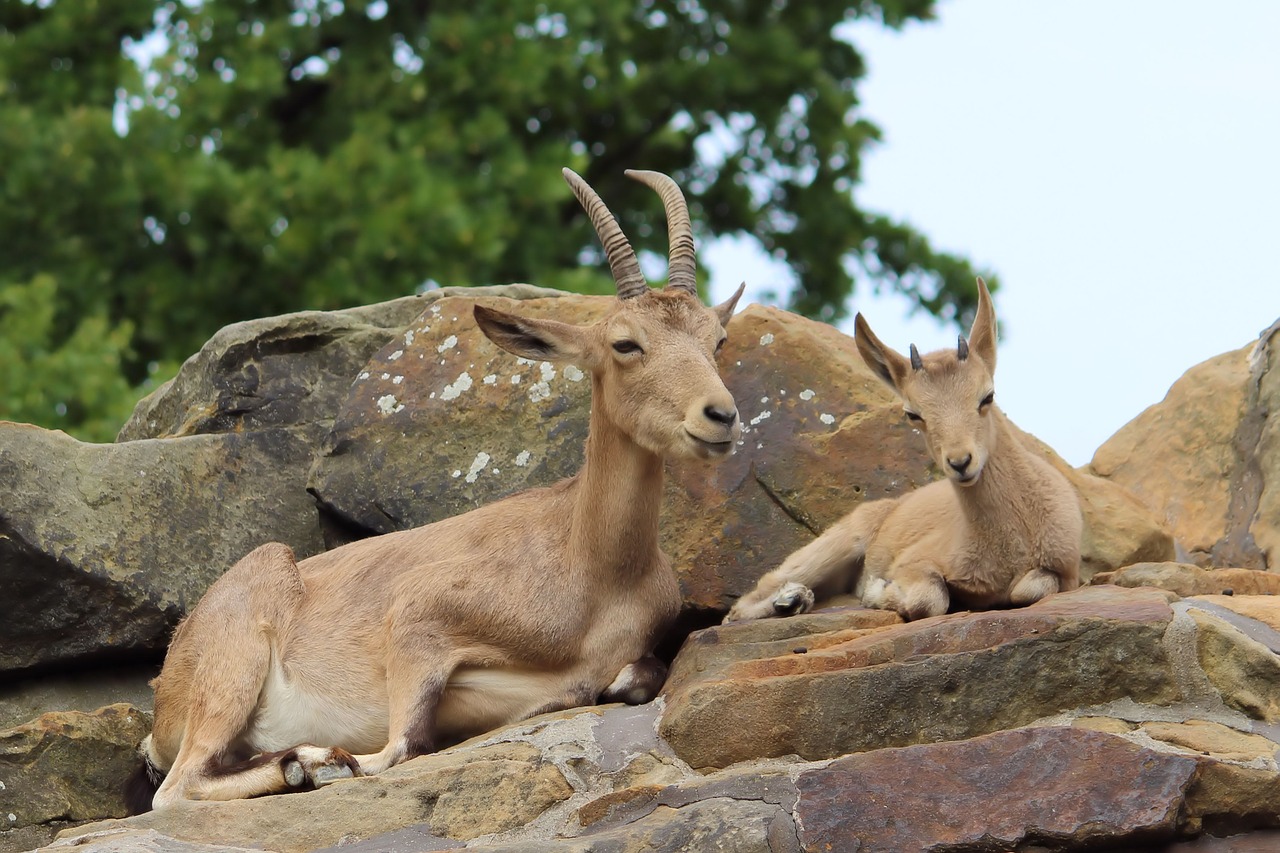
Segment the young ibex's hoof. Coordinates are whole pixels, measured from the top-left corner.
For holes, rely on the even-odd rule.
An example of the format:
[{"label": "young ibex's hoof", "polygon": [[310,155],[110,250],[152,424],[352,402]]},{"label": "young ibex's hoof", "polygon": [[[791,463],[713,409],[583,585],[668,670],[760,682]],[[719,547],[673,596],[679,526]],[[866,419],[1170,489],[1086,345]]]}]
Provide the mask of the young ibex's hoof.
[{"label": "young ibex's hoof", "polygon": [[787,582],[774,598],[772,604],[775,616],[789,616],[802,614],[811,610],[815,602],[815,597],[813,591],[804,585],[794,582]]},{"label": "young ibex's hoof", "polygon": [[284,762],[282,770],[286,783],[293,788],[301,788],[309,785],[318,788],[343,779],[348,779],[360,775],[359,766],[353,756],[341,749],[304,746],[296,749],[295,755]]}]

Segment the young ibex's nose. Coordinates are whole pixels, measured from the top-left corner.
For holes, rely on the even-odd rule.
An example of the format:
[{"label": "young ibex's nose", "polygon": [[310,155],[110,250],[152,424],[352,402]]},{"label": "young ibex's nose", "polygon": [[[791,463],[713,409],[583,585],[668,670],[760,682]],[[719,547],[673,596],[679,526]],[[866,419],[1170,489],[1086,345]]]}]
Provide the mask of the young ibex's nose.
[{"label": "young ibex's nose", "polygon": [[958,474],[963,476],[972,460],[972,454],[967,454],[962,458],[956,459],[948,458],[948,465]]},{"label": "young ibex's nose", "polygon": [[738,418],[738,413],[735,406],[726,406],[722,404],[708,404],[703,408],[703,413],[707,419],[725,426],[732,426]]}]

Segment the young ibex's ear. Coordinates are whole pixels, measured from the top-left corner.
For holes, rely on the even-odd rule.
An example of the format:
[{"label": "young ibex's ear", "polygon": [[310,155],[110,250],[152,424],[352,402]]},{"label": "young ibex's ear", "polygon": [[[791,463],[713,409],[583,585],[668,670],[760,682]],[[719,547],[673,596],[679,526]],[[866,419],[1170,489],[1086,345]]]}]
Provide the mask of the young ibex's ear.
[{"label": "young ibex's ear", "polygon": [[860,312],[855,318],[855,340],[859,353],[869,368],[892,389],[900,395],[904,379],[912,368],[910,363],[901,355],[881,342],[872,331]]},{"label": "young ibex's ear", "polygon": [[730,298],[713,308],[719,320],[721,326],[727,326],[733,314],[737,304],[743,293],[745,288],[745,282],[743,282]]},{"label": "young ibex's ear", "polygon": [[481,305],[475,305],[473,311],[478,326],[489,339],[502,348],[518,356],[538,360],[574,360],[582,358],[587,349],[585,335],[580,327],[554,320],[526,318]]},{"label": "young ibex's ear", "polygon": [[993,304],[987,286],[980,276],[977,280],[979,292],[979,305],[969,339],[969,348],[978,355],[994,374],[996,364],[997,324]]}]

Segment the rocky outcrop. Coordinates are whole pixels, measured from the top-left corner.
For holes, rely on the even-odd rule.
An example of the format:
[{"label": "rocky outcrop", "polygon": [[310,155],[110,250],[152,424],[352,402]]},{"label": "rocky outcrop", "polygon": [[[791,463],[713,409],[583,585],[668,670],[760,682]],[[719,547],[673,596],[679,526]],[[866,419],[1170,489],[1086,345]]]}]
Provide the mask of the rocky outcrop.
[{"label": "rocky outcrop", "polygon": [[1087,470],[1130,489],[1147,507],[1162,515],[1191,562],[1204,566],[1274,569],[1280,552],[1280,421],[1270,414],[1280,410],[1280,372],[1277,368],[1279,322],[1265,331],[1254,345],[1215,357],[1191,369],[1173,385],[1165,399],[1142,413],[1099,448]]},{"label": "rocky outcrop", "polygon": [[58,827],[123,814],[122,782],[136,763],[136,746],[150,729],[151,716],[127,704],[114,704],[92,713],[58,712],[45,714],[29,723],[0,732],[0,848],[4,851],[28,850],[49,843]]},{"label": "rocky outcrop", "polygon": [[1241,850],[1264,834],[1187,842],[1202,834],[1226,836],[1280,826],[1280,726],[1272,722],[1276,651],[1265,642],[1280,616],[1280,599],[1270,596],[1180,597],[1159,589],[1092,586],[1020,610],[949,615],[903,625],[894,614],[844,607],[793,618],[717,627],[694,635],[676,662],[665,698],[644,707],[607,706],[548,715],[406,763],[378,777],[340,782],[319,791],[230,803],[186,803],[144,816],[66,830],[58,844],[91,851],[153,849],[158,840],[297,852],[340,846],[343,850],[612,851],[736,850],[740,851],[933,850],[951,853],[1106,849]]},{"label": "rocky outcrop", "polygon": [[[70,662],[157,659],[174,625],[214,579],[248,551],[267,540],[288,543],[301,558],[346,539],[424,524],[569,475],[581,464],[591,382],[578,367],[517,359],[494,346],[476,329],[471,308],[478,302],[584,324],[605,314],[613,298],[569,296],[520,284],[504,288],[441,291],[344,312],[309,312],[237,324],[220,331],[168,384],[142,402],[115,446],[84,445],[58,433],[17,425],[0,425],[0,582],[19,593],[0,602],[0,671],[37,671]],[[669,464],[662,526],[664,545],[680,573],[689,620],[711,621],[763,573],[862,500],[897,495],[932,479],[923,441],[911,431],[896,400],[866,369],[851,339],[831,327],[775,309],[751,305],[732,320],[720,368],[747,424],[737,455],[718,466],[682,461]],[[1028,435],[1024,439],[1069,475],[1081,493],[1086,520],[1084,573],[1171,557],[1171,540],[1154,517],[1120,486],[1073,470]]]}]

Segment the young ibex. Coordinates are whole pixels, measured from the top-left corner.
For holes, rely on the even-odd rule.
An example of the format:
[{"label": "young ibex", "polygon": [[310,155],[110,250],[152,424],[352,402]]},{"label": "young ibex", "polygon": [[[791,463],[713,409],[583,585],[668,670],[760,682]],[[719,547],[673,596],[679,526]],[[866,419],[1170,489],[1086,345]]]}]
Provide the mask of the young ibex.
[{"label": "young ibex", "polygon": [[134,810],[190,799],[224,800],[313,786],[354,775],[373,774],[451,741],[548,711],[606,701],[644,702],[657,695],[666,669],[651,653],[681,607],[676,577],[658,542],[664,456],[720,460],[730,455],[742,429],[735,403],[718,375],[715,359],[741,291],[713,310],[698,299],[692,230],[683,196],[671,178],[655,172],[627,172],[662,195],[670,237],[669,283],[664,290],[649,290],[632,248],[603,202],[579,176],[565,169],[565,176],[600,237],[617,285],[617,304],[607,317],[586,328],[475,306],[474,317],[485,335],[511,353],[536,360],[571,360],[590,369],[593,396],[584,464],[576,476],[424,527],[365,539],[296,563],[288,547],[270,543],[251,552],[214,583],[176,632],[155,687],[155,730],[142,746],[145,765],[135,781]]},{"label": "young ibex", "polygon": [[947,478],[896,498],[863,503],[769,573],[732,607],[725,621],[787,615],[808,610],[818,598],[854,589],[867,607],[896,610],[907,620],[942,614],[954,605],[977,609],[1029,604],[1055,592],[1077,587],[1082,519],[1077,494],[1066,478],[1025,445],[994,402],[993,377],[996,360],[996,320],[988,289],[979,278],[979,308],[969,340],[960,337],[957,348],[921,356],[913,345],[907,358],[882,344],[860,313],[855,320],[855,342],[866,365],[902,399],[907,417],[925,434],[931,456]]}]

